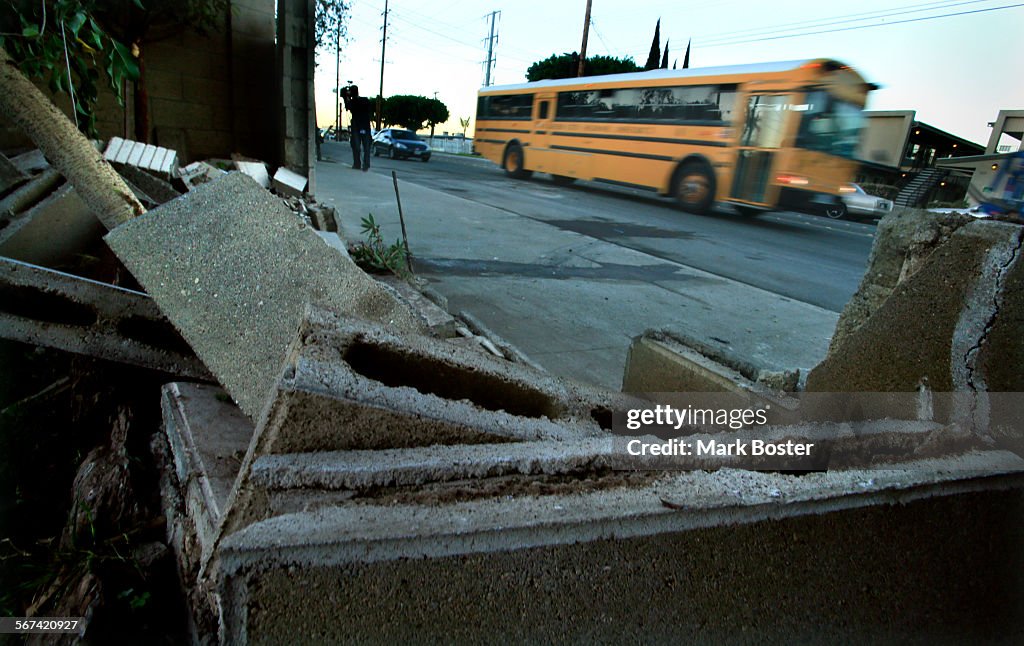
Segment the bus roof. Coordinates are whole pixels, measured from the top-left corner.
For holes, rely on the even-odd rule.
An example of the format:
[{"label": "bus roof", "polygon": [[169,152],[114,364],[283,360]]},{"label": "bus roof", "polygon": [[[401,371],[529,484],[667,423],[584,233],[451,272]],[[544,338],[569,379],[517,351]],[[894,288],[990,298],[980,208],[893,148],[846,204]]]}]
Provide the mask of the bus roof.
[{"label": "bus roof", "polygon": [[846,67],[841,63],[828,59],[806,59],[786,61],[674,70],[663,69],[608,75],[544,80],[526,83],[480,87],[479,93],[498,93],[522,90],[530,90],[554,86],[562,87],[578,85],[587,85],[611,82],[623,82],[658,79],[683,79],[691,77],[720,76],[743,74],[765,74],[797,70],[801,67],[818,63],[825,66]]}]

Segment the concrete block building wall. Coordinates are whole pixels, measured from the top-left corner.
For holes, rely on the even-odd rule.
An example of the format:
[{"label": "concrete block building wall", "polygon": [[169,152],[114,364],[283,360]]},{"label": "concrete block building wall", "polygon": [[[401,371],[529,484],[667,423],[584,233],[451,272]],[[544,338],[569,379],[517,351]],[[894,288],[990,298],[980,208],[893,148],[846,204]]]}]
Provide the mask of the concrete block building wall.
[{"label": "concrete block building wall", "polygon": [[[276,18],[274,0],[231,0],[219,30],[205,35],[189,30],[142,46],[148,99],[150,143],[176,149],[182,162],[213,157],[224,157],[237,153],[274,163],[278,163],[278,111],[275,51]],[[97,125],[101,139],[119,136],[135,140],[135,109],[133,88],[130,82],[125,89],[125,106],[119,105],[112,92],[102,86],[97,110]],[[0,123],[0,149],[32,148],[32,143],[11,124]],[[70,116],[72,107],[66,96],[53,97],[55,104]]]}]

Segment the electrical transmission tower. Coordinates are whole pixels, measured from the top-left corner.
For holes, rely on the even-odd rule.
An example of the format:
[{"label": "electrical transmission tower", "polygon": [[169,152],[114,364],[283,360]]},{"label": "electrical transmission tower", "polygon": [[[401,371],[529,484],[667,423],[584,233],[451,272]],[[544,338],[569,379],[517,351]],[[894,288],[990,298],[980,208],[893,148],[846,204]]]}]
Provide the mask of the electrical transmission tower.
[{"label": "electrical transmission tower", "polygon": [[491,86],[491,74],[493,66],[495,62],[494,53],[494,46],[498,39],[497,28],[496,24],[501,11],[493,11],[485,18],[489,19],[489,36],[485,39],[487,42],[487,58],[484,63],[485,67],[485,73],[484,86]]}]

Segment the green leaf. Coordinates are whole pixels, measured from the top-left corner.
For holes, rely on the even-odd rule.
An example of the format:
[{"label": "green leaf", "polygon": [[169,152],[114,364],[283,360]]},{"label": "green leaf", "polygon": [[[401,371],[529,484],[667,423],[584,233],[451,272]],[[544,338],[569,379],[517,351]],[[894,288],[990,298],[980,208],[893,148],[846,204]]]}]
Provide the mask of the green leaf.
[{"label": "green leaf", "polygon": [[38,26],[34,25],[26,26],[22,31],[22,37],[33,38],[38,36],[40,32]]},{"label": "green leaf", "polygon": [[144,11],[146,9],[145,8],[142,3],[141,0],[133,0],[133,2],[136,6],[139,9]]},{"label": "green leaf", "polygon": [[67,25],[67,26],[76,37],[87,19],[85,12],[80,11],[73,15]]}]

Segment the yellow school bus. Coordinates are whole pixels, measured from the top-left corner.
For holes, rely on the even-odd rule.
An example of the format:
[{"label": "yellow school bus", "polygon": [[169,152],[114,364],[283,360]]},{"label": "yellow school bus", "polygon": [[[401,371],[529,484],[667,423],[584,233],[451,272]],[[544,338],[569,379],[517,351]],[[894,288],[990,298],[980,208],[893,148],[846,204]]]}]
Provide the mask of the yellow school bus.
[{"label": "yellow school bus", "polygon": [[854,154],[863,122],[862,112],[868,93],[875,88],[850,67],[831,59],[819,59],[682,70],[662,70],[485,87],[478,92],[474,150],[502,167],[513,178],[527,178],[534,172],[550,173],[556,183],[567,184],[575,180],[597,180],[651,189],[676,199],[685,211],[704,214],[717,203],[729,203],[747,215],[778,208],[810,212],[841,207],[839,187],[852,180],[855,168]]}]

